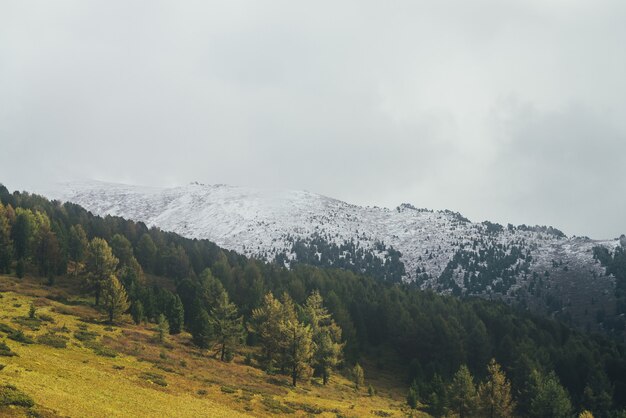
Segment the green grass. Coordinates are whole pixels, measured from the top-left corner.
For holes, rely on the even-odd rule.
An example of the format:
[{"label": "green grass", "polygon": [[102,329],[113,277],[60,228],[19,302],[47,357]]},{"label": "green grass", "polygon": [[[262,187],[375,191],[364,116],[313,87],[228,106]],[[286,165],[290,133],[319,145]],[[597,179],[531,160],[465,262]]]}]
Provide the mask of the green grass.
[{"label": "green grass", "polygon": [[[292,388],[285,376],[277,375],[269,377],[262,369],[246,364],[246,358],[254,358],[257,348],[244,347],[229,364],[213,359],[210,354],[192,345],[190,334],[171,335],[167,349],[153,341],[153,324],[135,325],[129,319],[111,328],[101,322],[102,314],[85,304],[63,305],[47,297],[49,292],[59,290],[43,287],[28,278],[20,281],[0,275],[0,295],[5,288],[4,301],[12,301],[0,306],[0,353],[4,370],[0,371],[0,388],[10,383],[20,391],[9,389],[7,397],[32,400],[35,406],[15,416],[27,416],[38,412],[43,417],[68,416],[149,417],[157,416],[182,417],[294,416],[345,417],[387,416],[400,417],[411,413],[405,406],[406,388],[398,384],[397,374],[402,371],[386,366],[384,371],[364,362],[367,385],[371,383],[378,391],[378,396],[370,397],[365,389],[356,392],[347,377],[338,372],[333,375],[329,384],[300,382],[298,388]],[[31,303],[38,304],[37,316],[48,315],[53,321],[41,321],[38,330],[32,330],[31,323],[13,319],[26,317]],[[38,344],[22,344],[7,338],[17,331],[25,332]],[[68,294],[60,298],[69,300],[80,297]],[[417,411],[412,411],[414,417],[427,416]]]}]

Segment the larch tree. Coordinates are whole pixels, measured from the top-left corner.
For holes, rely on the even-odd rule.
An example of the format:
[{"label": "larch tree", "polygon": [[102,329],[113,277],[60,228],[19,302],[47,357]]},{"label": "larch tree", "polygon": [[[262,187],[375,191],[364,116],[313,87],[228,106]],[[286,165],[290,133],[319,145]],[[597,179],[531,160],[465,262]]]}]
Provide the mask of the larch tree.
[{"label": "larch tree", "polygon": [[114,275],[110,275],[108,279],[103,283],[102,290],[102,296],[104,308],[105,308],[108,315],[109,323],[114,323],[124,313],[128,310],[130,306],[126,292],[123,285],[121,283]]},{"label": "larch tree", "polygon": [[449,389],[450,399],[450,405],[455,412],[458,413],[460,418],[470,417],[475,415],[477,403],[477,390],[472,376],[466,365],[462,365],[454,376]]},{"label": "larch tree", "polygon": [[299,321],[295,312],[295,307],[293,302],[289,296],[285,293],[283,297],[283,308],[282,317],[280,323],[281,343],[283,351],[282,361],[284,366],[288,369],[292,379],[292,386],[297,386],[298,379],[309,379],[312,373],[311,362],[314,348],[311,327]]},{"label": "larch tree", "polygon": [[181,300],[179,296],[176,294],[174,298],[168,307],[168,311],[167,315],[170,326],[169,332],[172,334],[179,334],[182,330],[184,322],[184,308]]},{"label": "larch tree", "polygon": [[352,368],[351,372],[352,378],[355,384],[355,390],[359,390],[364,384],[365,379],[364,375],[364,371],[362,367],[361,367],[359,363],[356,363],[354,367]]},{"label": "larch tree", "polygon": [[478,391],[479,400],[482,411],[482,416],[489,418],[507,418],[513,416],[513,412],[515,407],[515,403],[511,394],[511,385],[498,363],[492,358],[487,368],[488,374],[486,381],[480,384]]},{"label": "larch tree", "polygon": [[324,306],[322,297],[318,291],[314,291],[307,299],[304,308],[304,312],[307,322],[311,327],[314,346],[313,359],[313,369],[322,377],[324,386],[328,383],[332,371],[342,359],[342,352],[344,344],[341,343],[341,329],[334,321],[331,315]]},{"label": "larch tree", "polygon": [[231,360],[234,348],[241,344],[244,334],[243,317],[238,315],[237,307],[229,301],[227,293],[223,292],[218,300],[216,305],[211,309],[210,317],[210,321],[213,328],[213,334],[218,348],[218,352],[221,361]]},{"label": "larch tree", "polygon": [[86,259],[86,283],[89,289],[95,293],[95,303],[98,307],[100,298],[104,285],[114,272],[118,264],[118,260],[113,254],[111,249],[108,244],[104,239],[96,237],[89,244]]},{"label": "larch tree", "polygon": [[282,304],[270,291],[264,297],[262,305],[258,308],[253,310],[252,315],[252,319],[249,324],[249,330],[257,335],[261,343],[263,351],[263,360],[268,371],[274,368],[274,364],[281,349],[281,335],[279,326],[282,315]]}]

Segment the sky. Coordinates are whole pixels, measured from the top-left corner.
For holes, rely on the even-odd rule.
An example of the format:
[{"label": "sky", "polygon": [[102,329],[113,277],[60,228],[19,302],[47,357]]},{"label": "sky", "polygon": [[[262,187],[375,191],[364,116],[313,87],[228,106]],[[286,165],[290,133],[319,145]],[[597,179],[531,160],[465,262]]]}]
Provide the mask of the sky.
[{"label": "sky", "polygon": [[490,220],[502,223],[553,225],[568,234],[613,239],[626,230],[626,1],[532,0],[292,1],[162,1],[152,0],[54,1],[0,0],[0,182],[12,189],[35,189],[50,182],[88,179],[165,187],[196,182],[307,190],[362,205],[394,207],[406,201],[420,207],[457,210],[474,221]]}]

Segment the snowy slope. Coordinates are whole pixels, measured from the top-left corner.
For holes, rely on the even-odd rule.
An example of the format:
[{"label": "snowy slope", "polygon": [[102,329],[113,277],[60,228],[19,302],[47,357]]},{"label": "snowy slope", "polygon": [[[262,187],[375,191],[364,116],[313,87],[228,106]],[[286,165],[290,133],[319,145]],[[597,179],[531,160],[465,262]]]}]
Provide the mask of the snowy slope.
[{"label": "snowy slope", "polygon": [[[395,209],[357,206],[310,192],[261,189],[192,183],[186,186],[171,188],[153,188],[88,181],[62,184],[43,194],[53,198],[74,202],[99,215],[116,215],[142,222],[191,238],[206,238],[225,248],[250,256],[272,260],[279,254],[285,254],[285,260],[294,259],[293,242],[299,240],[306,242],[314,236],[322,237],[330,243],[356,242],[358,247],[370,251],[376,256],[383,258],[388,247],[400,251],[406,273],[403,280],[419,280],[423,287],[431,287],[443,292],[450,292],[455,285],[464,290],[473,279],[467,278],[468,264],[476,271],[491,258],[477,256],[499,247],[504,258],[515,247],[525,254],[515,259],[504,269],[514,272],[515,278],[501,293],[512,294],[532,277],[560,274],[565,270],[581,272],[591,280],[604,280],[600,288],[610,288],[610,277],[605,277],[604,270],[593,258],[592,247],[602,245],[613,248],[619,244],[618,240],[596,241],[586,238],[567,238],[543,231],[518,228],[490,231],[486,224],[470,222],[454,212],[423,210],[404,204]],[[471,258],[473,253],[477,259],[457,265],[450,261],[457,255]],[[452,281],[444,282],[441,276],[447,267]],[[496,276],[485,290],[491,291],[492,286],[502,279]],[[484,271],[475,273],[475,277],[488,274]]]}]

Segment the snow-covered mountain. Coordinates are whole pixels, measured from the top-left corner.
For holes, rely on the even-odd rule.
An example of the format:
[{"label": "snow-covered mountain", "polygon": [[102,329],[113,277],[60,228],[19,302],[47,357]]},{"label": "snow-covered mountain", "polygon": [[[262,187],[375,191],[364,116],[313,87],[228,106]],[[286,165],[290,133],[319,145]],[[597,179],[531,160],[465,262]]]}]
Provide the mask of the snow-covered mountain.
[{"label": "snow-covered mountain", "polygon": [[[538,303],[548,309],[557,310],[571,302],[571,294],[597,300],[613,292],[613,279],[605,274],[604,268],[593,258],[593,247],[602,246],[612,249],[619,245],[619,240],[600,241],[578,237],[568,238],[557,230],[545,227],[503,226],[487,222],[474,223],[451,211],[430,211],[403,204],[394,209],[358,206],[309,192],[261,189],[192,183],[186,186],[170,188],[141,187],[90,181],[65,183],[43,194],[53,198],[74,202],[99,215],[113,215],[128,218],[191,238],[206,238],[221,246],[250,256],[291,265],[298,262],[346,267],[395,280],[416,281],[423,287],[446,293],[490,295],[521,299],[528,304]],[[584,292],[568,292],[567,288],[588,289]],[[557,301],[546,301],[546,294],[552,294]]]}]

